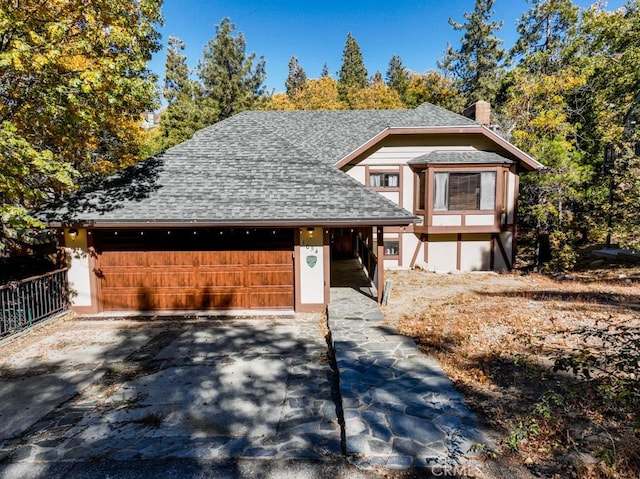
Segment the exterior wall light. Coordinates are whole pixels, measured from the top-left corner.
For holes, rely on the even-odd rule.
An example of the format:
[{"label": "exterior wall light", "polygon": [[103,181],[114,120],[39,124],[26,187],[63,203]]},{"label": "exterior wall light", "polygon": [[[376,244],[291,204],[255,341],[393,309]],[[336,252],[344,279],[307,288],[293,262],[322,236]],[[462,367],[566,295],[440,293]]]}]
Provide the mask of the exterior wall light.
[{"label": "exterior wall light", "polygon": [[71,239],[74,241],[78,234],[78,230],[75,228],[69,228],[68,231],[68,233]]},{"label": "exterior wall light", "polygon": [[309,237],[313,237],[315,230],[315,228],[313,227],[309,227],[308,226],[307,231]]}]

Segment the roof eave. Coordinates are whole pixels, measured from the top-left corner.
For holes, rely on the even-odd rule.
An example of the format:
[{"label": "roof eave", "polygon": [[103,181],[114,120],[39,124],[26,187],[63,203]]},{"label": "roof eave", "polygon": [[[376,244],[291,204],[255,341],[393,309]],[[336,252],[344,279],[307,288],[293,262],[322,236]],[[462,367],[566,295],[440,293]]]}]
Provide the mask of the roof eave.
[{"label": "roof eave", "polygon": [[353,219],[319,218],[311,218],[268,220],[251,219],[243,220],[188,220],[174,219],[152,220],[141,219],[123,220],[73,220],[62,222],[56,221],[48,222],[47,226],[53,228],[65,227],[75,225],[99,229],[118,228],[160,228],[193,227],[225,228],[238,227],[260,227],[265,228],[294,227],[310,225],[320,225],[329,227],[360,226],[407,226],[420,220],[415,216],[408,216],[403,218],[359,218]]}]

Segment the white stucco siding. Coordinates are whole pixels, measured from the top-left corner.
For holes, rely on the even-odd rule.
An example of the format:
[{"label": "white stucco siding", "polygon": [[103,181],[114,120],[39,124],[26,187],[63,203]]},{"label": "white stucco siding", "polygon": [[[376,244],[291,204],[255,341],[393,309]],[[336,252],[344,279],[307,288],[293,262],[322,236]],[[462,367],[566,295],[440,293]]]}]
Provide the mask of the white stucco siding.
[{"label": "white stucco siding", "polygon": [[67,256],[70,260],[70,268],[68,272],[68,278],[70,287],[73,293],[71,299],[72,306],[92,306],[92,300],[90,278],[90,269],[88,249],[87,229],[78,229],[78,234],[74,237],[68,234],[68,230],[65,230],[65,238],[66,252]]},{"label": "white stucco siding", "polygon": [[364,165],[360,164],[355,166],[354,166],[348,170],[347,169],[347,174],[363,185],[365,184],[365,179],[366,173]]},{"label": "white stucco siding", "polygon": [[325,300],[324,296],[325,292],[324,285],[324,262],[323,231],[321,227],[314,227],[313,233],[310,237],[306,228],[302,229],[300,237],[299,255],[300,261],[299,269],[300,273],[300,300],[301,304],[323,304]]},{"label": "white stucco siding", "polygon": [[403,199],[403,207],[411,212],[414,211],[414,188],[415,182],[414,177],[414,173],[409,166],[405,165],[402,167],[403,187],[402,195]]},{"label": "white stucco siding", "polygon": [[474,147],[466,145],[430,145],[426,146],[420,145],[408,145],[406,146],[383,146],[361,161],[359,164],[370,165],[375,165],[406,164],[408,161],[436,150],[462,150],[466,149],[474,151]]},{"label": "white stucco siding", "polygon": [[494,215],[491,214],[487,215],[465,215],[465,226],[489,226],[494,224],[495,219]]},{"label": "white stucco siding", "polygon": [[457,270],[457,235],[429,235],[428,247],[428,255],[427,262],[429,270],[440,272],[449,272]]},{"label": "white stucco siding", "polygon": [[391,192],[379,191],[379,193],[383,196],[396,204],[400,205],[400,193],[396,191],[397,192]]},{"label": "white stucco siding", "polygon": [[485,271],[490,270],[491,262],[491,235],[462,235],[461,247],[460,252],[461,256],[460,261],[460,269],[465,272],[476,271]]},{"label": "white stucco siding", "polygon": [[402,265],[401,269],[410,269],[413,258],[417,248],[419,249],[415,260],[423,263],[424,255],[424,244],[420,241],[419,237],[412,233],[406,233],[401,235],[402,241],[402,246],[401,250],[402,256]]},{"label": "white stucco siding", "polygon": [[432,226],[462,226],[462,215],[434,215],[432,219]]}]

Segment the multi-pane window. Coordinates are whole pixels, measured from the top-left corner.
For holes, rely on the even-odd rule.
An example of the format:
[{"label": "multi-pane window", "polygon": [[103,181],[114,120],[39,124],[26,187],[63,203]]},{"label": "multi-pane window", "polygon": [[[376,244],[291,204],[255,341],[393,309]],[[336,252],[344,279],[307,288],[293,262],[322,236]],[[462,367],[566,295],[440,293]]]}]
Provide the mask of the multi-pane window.
[{"label": "multi-pane window", "polygon": [[443,172],[434,173],[434,211],[453,210],[495,210],[496,186],[496,172],[465,172],[461,173]]},{"label": "multi-pane window", "polygon": [[384,243],[384,252],[385,256],[398,256],[399,254],[399,239],[385,239],[383,245]]},{"label": "multi-pane window", "polygon": [[378,173],[369,173],[369,186],[379,188],[395,188],[399,187],[399,173],[389,173],[382,172]]}]

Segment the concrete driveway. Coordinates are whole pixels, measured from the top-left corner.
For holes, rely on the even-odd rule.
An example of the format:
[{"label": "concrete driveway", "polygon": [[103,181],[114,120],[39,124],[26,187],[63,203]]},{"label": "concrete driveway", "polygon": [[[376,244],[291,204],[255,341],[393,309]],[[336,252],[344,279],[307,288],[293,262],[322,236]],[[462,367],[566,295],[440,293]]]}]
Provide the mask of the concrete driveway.
[{"label": "concrete driveway", "polygon": [[180,459],[207,461],[262,458],[313,460],[341,457],[341,439],[333,393],[333,375],[319,315],[298,315],[289,317],[250,319],[222,319],[175,317],[152,320],[109,319],[61,320],[0,348],[0,463],[0,477],[50,475],[54,464],[122,462]]}]

